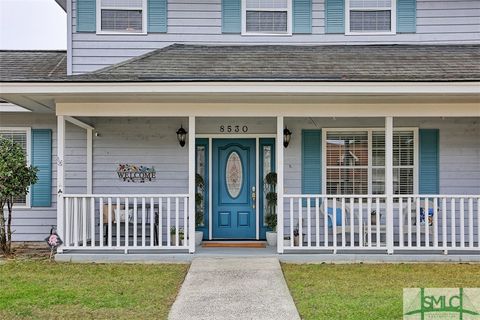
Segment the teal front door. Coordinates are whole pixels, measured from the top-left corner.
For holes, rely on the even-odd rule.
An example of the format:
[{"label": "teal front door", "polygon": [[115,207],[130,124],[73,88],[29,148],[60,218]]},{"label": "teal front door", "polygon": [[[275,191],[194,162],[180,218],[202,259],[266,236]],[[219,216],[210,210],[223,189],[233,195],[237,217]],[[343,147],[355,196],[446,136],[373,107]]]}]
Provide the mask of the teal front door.
[{"label": "teal front door", "polygon": [[255,139],[213,139],[212,144],[213,149],[212,178],[212,230],[213,238],[222,239],[254,239],[256,236],[255,201],[254,197],[256,180],[255,175],[256,143]]}]

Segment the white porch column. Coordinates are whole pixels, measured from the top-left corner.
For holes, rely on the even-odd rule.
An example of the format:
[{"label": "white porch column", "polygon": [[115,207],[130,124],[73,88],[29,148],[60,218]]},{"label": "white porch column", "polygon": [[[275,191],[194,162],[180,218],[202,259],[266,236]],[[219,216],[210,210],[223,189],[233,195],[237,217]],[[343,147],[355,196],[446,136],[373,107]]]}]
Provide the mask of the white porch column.
[{"label": "white porch column", "polygon": [[[57,177],[57,232],[61,238],[65,240],[64,225],[64,206],[63,195],[65,191],[64,188],[64,158],[65,136],[65,121],[64,116],[58,116],[57,119]],[[56,252],[62,252],[61,246]]]},{"label": "white porch column", "polygon": [[277,183],[277,253],[284,253],[283,243],[284,235],[284,214],[283,210],[284,204],[284,151],[283,140],[284,116],[277,116],[277,125],[276,148],[276,161]]},{"label": "white porch column", "polygon": [[387,250],[388,254],[393,254],[394,240],[394,229],[393,225],[394,221],[393,216],[393,117],[388,115],[385,119],[385,164],[385,184],[386,206],[386,240]]},{"label": "white porch column", "polygon": [[188,185],[189,193],[189,226],[188,224],[189,232],[189,252],[194,254],[195,250],[195,116],[189,116],[188,125],[188,167],[189,187]]}]

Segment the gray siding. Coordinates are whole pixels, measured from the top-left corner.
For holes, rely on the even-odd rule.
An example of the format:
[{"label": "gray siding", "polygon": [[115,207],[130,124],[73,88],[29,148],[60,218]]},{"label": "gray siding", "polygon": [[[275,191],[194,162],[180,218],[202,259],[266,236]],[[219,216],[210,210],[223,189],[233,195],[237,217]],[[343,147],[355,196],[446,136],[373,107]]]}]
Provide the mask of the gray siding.
[{"label": "gray siding", "polygon": [[93,33],[76,33],[75,0],[73,0],[72,70],[74,74],[89,72],[119,62],[174,43],[233,44],[361,44],[371,43],[396,44],[459,43],[478,43],[480,39],[480,0],[417,0],[417,32],[413,34],[406,34],[371,36],[347,36],[340,34],[325,34],[324,0],[313,0],[312,25],[312,35],[276,36],[272,37],[254,36],[242,36],[238,34],[221,34],[221,0],[170,0],[168,4],[168,30],[167,34],[155,33],[144,35],[97,35]]}]

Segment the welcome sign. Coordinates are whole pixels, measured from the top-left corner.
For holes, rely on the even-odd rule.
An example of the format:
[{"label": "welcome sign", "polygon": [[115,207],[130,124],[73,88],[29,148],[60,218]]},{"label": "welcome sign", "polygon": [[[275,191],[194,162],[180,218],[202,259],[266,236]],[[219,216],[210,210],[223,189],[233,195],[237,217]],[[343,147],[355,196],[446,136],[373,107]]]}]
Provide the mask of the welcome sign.
[{"label": "welcome sign", "polygon": [[140,166],[129,164],[119,164],[117,170],[117,174],[120,179],[126,182],[137,182],[142,183],[149,182],[156,179],[156,172],[154,167],[148,167],[141,165]]}]

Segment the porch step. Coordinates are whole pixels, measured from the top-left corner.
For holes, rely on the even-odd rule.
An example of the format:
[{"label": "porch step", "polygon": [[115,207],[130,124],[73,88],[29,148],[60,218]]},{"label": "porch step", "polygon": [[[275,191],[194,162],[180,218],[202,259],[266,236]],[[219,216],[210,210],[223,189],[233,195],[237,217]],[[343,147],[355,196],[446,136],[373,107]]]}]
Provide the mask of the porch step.
[{"label": "porch step", "polygon": [[267,244],[263,241],[204,241],[202,245],[202,247],[206,248],[221,247],[242,248],[265,248]]}]

